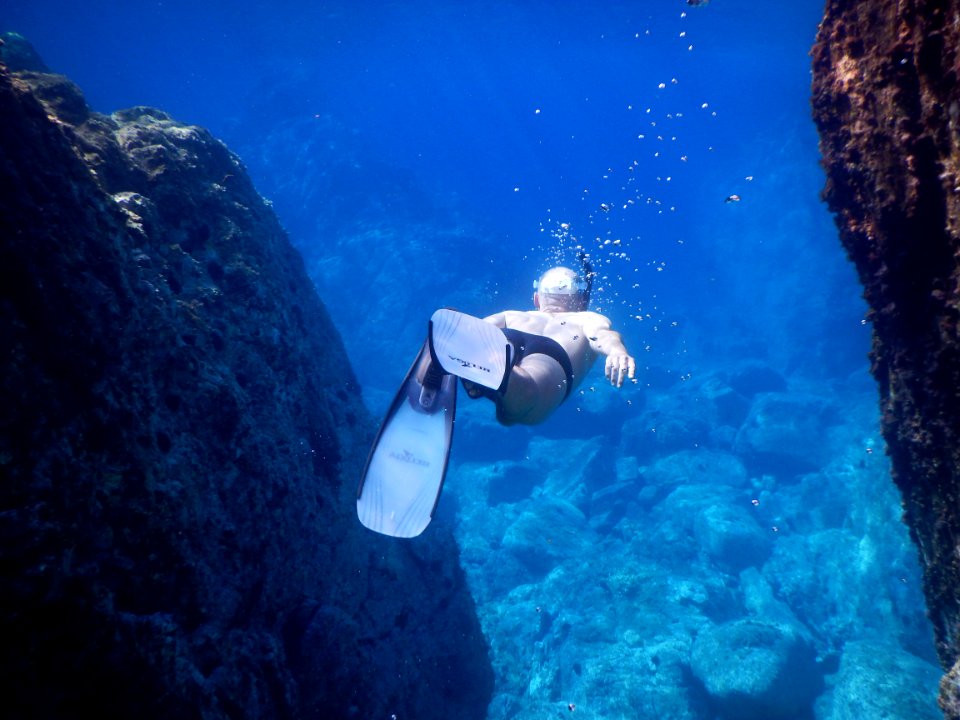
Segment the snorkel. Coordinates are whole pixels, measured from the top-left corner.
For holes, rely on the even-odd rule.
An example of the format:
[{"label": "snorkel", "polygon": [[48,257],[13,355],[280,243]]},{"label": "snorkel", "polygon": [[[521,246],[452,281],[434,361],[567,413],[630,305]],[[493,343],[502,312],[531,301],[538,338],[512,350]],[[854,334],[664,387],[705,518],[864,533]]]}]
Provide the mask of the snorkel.
[{"label": "snorkel", "polygon": [[588,256],[581,247],[578,253],[578,259],[580,263],[585,285],[583,292],[583,311],[589,307],[591,296],[593,281],[595,274]]}]

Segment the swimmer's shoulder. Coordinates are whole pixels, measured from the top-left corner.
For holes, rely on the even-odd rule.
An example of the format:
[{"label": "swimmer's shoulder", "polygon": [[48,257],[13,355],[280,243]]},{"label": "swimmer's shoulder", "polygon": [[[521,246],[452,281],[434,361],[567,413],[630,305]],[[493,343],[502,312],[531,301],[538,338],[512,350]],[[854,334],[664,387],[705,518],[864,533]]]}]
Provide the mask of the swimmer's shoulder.
[{"label": "swimmer's shoulder", "polygon": [[512,321],[524,321],[542,315],[539,311],[511,310],[506,310],[499,314],[509,322]]},{"label": "swimmer's shoulder", "polygon": [[600,326],[607,327],[611,325],[611,321],[606,316],[596,312],[587,310],[575,313],[571,313],[573,320],[584,326]]}]

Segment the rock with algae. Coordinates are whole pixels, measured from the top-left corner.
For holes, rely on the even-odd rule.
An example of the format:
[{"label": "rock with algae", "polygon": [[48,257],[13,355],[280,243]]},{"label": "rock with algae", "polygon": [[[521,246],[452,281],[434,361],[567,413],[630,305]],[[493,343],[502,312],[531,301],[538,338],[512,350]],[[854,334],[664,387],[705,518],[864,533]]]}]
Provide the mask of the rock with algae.
[{"label": "rock with algae", "polygon": [[353,515],[355,480],[373,430],[339,337],[269,205],[257,194],[237,157],[203,129],[178,123],[161,111],[140,107],[106,116],[90,111],[77,87],[60,75],[0,69],[0,404],[0,634],[0,682],[7,717],[276,718],[319,717],[483,717],[493,682],[485,647],[450,535],[438,527],[428,542],[401,545],[362,530]]}]

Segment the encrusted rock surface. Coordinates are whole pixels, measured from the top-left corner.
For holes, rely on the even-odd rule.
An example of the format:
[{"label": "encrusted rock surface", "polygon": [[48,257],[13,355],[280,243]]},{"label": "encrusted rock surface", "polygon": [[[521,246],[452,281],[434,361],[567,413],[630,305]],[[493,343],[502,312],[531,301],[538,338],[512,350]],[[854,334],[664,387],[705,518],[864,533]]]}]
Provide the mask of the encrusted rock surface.
[{"label": "encrusted rock surface", "polygon": [[956,680],[960,650],[960,334],[960,124],[960,86],[960,3],[934,0],[828,0],[814,51],[813,104],[827,176],[825,197],[836,216],[842,240],[864,286],[874,332],[872,360],[880,391],[883,429],[892,463],[892,472],[904,500],[904,516],[920,552],[928,609],[935,628],[938,656],[944,668],[954,668],[941,685],[941,705],[951,719],[960,717],[960,691]]},{"label": "encrusted rock surface", "polygon": [[771,720],[775,718],[795,718],[802,715],[816,694],[819,678],[814,652],[799,629],[789,624],[745,619],[706,628],[697,636],[691,650],[691,671],[705,687],[722,716],[742,720]]},{"label": "encrusted rock surface", "polygon": [[845,644],[833,695],[825,698],[817,715],[818,720],[860,720],[864,718],[909,717],[917,720],[935,720],[939,714],[925,690],[933,684],[938,673],[936,667],[905,652],[894,643],[881,640],[857,640]]},{"label": "encrusted rock surface", "polygon": [[274,718],[484,718],[493,682],[486,649],[450,535],[438,526],[424,542],[394,543],[361,529],[354,516],[355,480],[373,429],[338,335],[271,209],[255,191],[238,159],[203,129],[177,123],[160,111],[139,107],[107,116],[90,112],[79,90],[62,76],[25,72],[11,75],[0,65],[0,564],[0,683],[5,717]]}]

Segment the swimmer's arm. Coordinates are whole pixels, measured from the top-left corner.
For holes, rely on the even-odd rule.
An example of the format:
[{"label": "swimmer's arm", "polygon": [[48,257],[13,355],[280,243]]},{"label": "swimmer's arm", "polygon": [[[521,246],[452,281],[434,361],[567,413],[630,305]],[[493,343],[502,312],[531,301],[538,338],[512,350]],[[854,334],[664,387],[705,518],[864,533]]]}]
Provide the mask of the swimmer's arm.
[{"label": "swimmer's arm", "polygon": [[635,374],[635,361],[626,348],[619,333],[611,329],[609,319],[596,313],[593,318],[588,319],[582,326],[592,349],[599,354],[606,356],[604,372],[608,380],[617,387],[621,387],[626,378],[633,379]]}]

